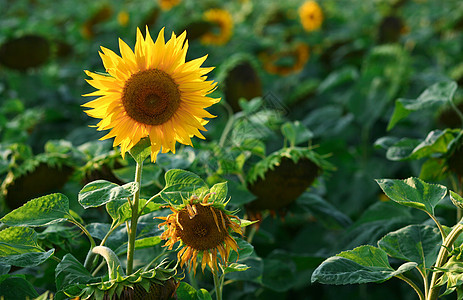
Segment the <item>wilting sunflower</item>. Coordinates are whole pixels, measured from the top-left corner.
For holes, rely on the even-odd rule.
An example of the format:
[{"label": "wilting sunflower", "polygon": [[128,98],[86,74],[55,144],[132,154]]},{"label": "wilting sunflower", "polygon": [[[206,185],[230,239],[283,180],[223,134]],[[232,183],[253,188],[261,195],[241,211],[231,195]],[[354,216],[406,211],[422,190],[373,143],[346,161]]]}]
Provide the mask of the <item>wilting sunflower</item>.
[{"label": "wilting sunflower", "polygon": [[322,24],[323,20],[323,13],[320,7],[317,2],[309,0],[311,1],[307,1],[299,7],[299,14],[300,18],[303,28],[307,31],[314,31],[320,28]]},{"label": "wilting sunflower", "polygon": [[[204,12],[203,17],[204,20],[211,23],[212,28],[206,33],[201,37],[201,42],[204,44],[218,45],[222,45],[228,42],[232,34],[233,28],[233,20],[231,15],[227,10],[219,9],[211,9]],[[216,25],[218,28],[219,32],[214,32]]]},{"label": "wilting sunflower", "polygon": [[140,141],[143,137],[149,137],[151,145],[151,161],[155,161],[158,153],[175,152],[175,145],[177,141],[183,144],[192,145],[190,138],[194,136],[205,139],[199,130],[206,130],[203,126],[209,122],[202,118],[210,118],[215,117],[204,109],[220,101],[206,96],[216,88],[216,84],[212,81],[206,81],[206,75],[214,68],[204,68],[200,67],[208,55],[191,61],[185,62],[188,45],[185,31],[178,38],[173,32],[170,41],[164,42],[164,29],[161,30],[155,43],[151,38],[147,27],[145,39],[137,27],[137,38],[134,52],[124,41],[119,40],[119,45],[122,56],[119,56],[109,49],[101,47],[100,55],[108,75],[103,75],[86,71],[87,75],[93,78],[86,81],[98,90],[83,96],[100,96],[82,106],[92,109],[85,111],[89,116],[101,119],[97,126],[99,131],[111,129],[101,140],[115,137],[113,146],[120,145],[122,156]]},{"label": "wilting sunflower", "polygon": [[226,204],[222,201],[208,202],[210,194],[206,194],[203,198],[194,196],[185,204],[178,207],[170,207],[173,213],[165,217],[159,217],[166,222],[159,224],[159,227],[168,226],[161,236],[162,239],[168,240],[165,245],[170,251],[176,243],[180,241],[179,248],[183,247],[177,254],[181,266],[188,262],[190,271],[196,272],[196,268],[198,263],[198,254],[202,254],[201,267],[203,272],[207,264],[213,270],[217,270],[217,262],[220,257],[221,264],[225,266],[228,264],[228,260],[231,248],[238,253],[238,247],[236,241],[230,236],[230,231],[242,234],[239,218],[233,215],[224,208]]},{"label": "wilting sunflower", "polygon": [[182,1],[180,0],[158,0],[159,6],[160,6],[162,10],[167,11],[176,6]]}]

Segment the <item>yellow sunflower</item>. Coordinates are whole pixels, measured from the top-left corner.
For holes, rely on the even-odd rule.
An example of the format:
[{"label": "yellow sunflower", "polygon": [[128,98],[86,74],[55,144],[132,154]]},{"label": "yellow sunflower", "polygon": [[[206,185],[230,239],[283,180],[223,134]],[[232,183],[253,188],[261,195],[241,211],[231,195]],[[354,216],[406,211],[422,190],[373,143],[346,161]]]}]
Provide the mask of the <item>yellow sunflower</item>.
[{"label": "yellow sunflower", "polygon": [[302,71],[310,56],[309,46],[303,43],[297,43],[290,48],[277,52],[273,53],[263,52],[259,54],[259,58],[263,63],[263,67],[268,73],[275,74],[283,75],[283,76]]},{"label": "yellow sunflower", "polygon": [[202,254],[201,267],[203,272],[207,264],[213,270],[217,270],[217,262],[219,258],[222,265],[227,266],[231,248],[238,253],[238,247],[236,242],[231,236],[229,231],[233,231],[242,235],[239,218],[224,209],[225,204],[218,202],[208,202],[209,194],[202,198],[193,196],[187,204],[176,208],[170,207],[173,213],[165,217],[158,217],[165,221],[159,225],[159,227],[168,226],[161,236],[161,238],[168,241],[164,244],[171,250],[174,244],[180,241],[180,250],[177,255],[181,266],[188,262],[190,271],[196,272],[196,268],[198,264],[198,254]]},{"label": "yellow sunflower", "polygon": [[98,130],[111,130],[101,140],[115,137],[113,146],[120,146],[122,156],[140,141],[143,137],[149,137],[151,148],[151,160],[155,162],[158,153],[175,152],[175,145],[177,141],[183,144],[192,145],[190,138],[194,136],[205,139],[199,130],[205,131],[204,125],[209,122],[202,118],[214,118],[211,114],[204,109],[220,101],[220,98],[211,98],[206,96],[216,88],[216,83],[212,81],[206,81],[206,75],[214,68],[206,68],[200,67],[206,59],[208,55],[186,62],[185,61],[188,45],[185,32],[177,37],[173,32],[170,41],[164,42],[164,29],[161,30],[155,43],[151,38],[147,27],[145,40],[137,27],[135,51],[119,38],[120,56],[107,48],[101,47],[100,55],[108,75],[103,75],[85,71],[91,79],[86,81],[98,90],[83,96],[98,96],[100,97],[83,105],[91,110],[84,111],[90,116],[102,120],[97,124]]},{"label": "yellow sunflower", "polygon": [[322,24],[324,16],[322,11],[320,7],[317,2],[311,0],[307,1],[299,7],[299,13],[300,19],[304,29],[307,31],[314,31],[320,28]]},{"label": "yellow sunflower", "polygon": [[126,27],[130,19],[130,16],[127,11],[123,10],[119,12],[117,16],[117,20],[120,26],[125,27]]},{"label": "yellow sunflower", "polygon": [[158,0],[159,6],[160,6],[162,10],[167,11],[176,6],[182,1],[180,0]]},{"label": "yellow sunflower", "polygon": [[208,22],[213,26],[217,26],[220,32],[214,32],[214,30],[210,30],[201,37],[201,42],[204,44],[218,45],[222,45],[228,42],[232,34],[233,28],[233,20],[231,14],[227,10],[219,9],[211,9],[206,11],[203,15],[203,19]]}]

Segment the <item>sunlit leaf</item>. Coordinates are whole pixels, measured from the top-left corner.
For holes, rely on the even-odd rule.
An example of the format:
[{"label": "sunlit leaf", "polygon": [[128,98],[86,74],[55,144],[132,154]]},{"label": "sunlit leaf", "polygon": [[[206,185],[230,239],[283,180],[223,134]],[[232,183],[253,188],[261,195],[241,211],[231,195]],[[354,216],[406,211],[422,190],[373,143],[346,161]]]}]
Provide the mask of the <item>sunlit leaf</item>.
[{"label": "sunlit leaf", "polygon": [[65,195],[58,193],[44,196],[28,201],[27,203],[4,216],[0,221],[10,226],[44,226],[60,222],[65,220],[69,214],[69,200]]},{"label": "sunlit leaf", "polygon": [[429,184],[418,178],[412,177],[404,180],[388,179],[382,179],[376,180],[386,195],[392,200],[400,204],[425,211],[434,216],[434,209],[438,202],[444,198],[447,192],[447,188],[445,186],[434,184]]}]

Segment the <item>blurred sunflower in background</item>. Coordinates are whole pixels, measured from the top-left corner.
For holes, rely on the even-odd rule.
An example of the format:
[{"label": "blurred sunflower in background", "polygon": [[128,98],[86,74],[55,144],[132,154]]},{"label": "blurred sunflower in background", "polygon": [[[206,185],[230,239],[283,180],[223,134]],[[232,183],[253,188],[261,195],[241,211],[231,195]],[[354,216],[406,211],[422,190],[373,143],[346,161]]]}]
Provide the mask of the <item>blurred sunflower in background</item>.
[{"label": "blurred sunflower in background", "polygon": [[178,5],[181,1],[182,0],[158,0],[159,6],[160,6],[162,10],[167,11]]},{"label": "blurred sunflower in background", "polygon": [[201,37],[201,41],[203,44],[218,45],[224,45],[230,40],[233,30],[234,23],[231,14],[227,10],[219,9],[211,9],[204,12],[203,16],[203,20],[211,24],[211,29],[207,32]]},{"label": "blurred sunflower in background", "polygon": [[317,2],[310,0],[302,4],[299,8],[299,14],[300,20],[304,29],[309,32],[314,31],[320,28],[322,24],[324,16],[321,8]]},{"label": "blurred sunflower in background", "polygon": [[123,10],[122,10],[118,13],[117,18],[117,20],[120,26],[124,27],[128,25],[130,18],[130,16],[127,11]]},{"label": "blurred sunflower in background", "polygon": [[287,49],[275,52],[263,52],[258,55],[263,64],[263,68],[269,73],[283,75],[283,76],[299,72],[302,70],[309,59],[310,55],[309,46],[303,43],[298,43]]},{"label": "blurred sunflower in background", "polygon": [[240,219],[225,209],[226,204],[225,199],[208,202],[211,193],[200,197],[193,196],[183,204],[176,207],[170,206],[172,213],[166,217],[158,217],[165,221],[158,226],[160,227],[167,226],[160,238],[168,241],[164,244],[171,251],[175,243],[180,242],[179,248],[181,248],[177,255],[181,266],[188,263],[190,272],[192,269],[195,274],[199,259],[198,255],[203,255],[200,264],[203,272],[207,264],[211,270],[217,270],[218,259],[225,268],[228,264],[228,261],[231,249],[238,253],[238,248],[237,243],[230,234],[231,231],[241,234]]},{"label": "blurred sunflower in background", "polygon": [[98,98],[83,105],[91,110],[84,111],[90,116],[102,120],[97,124],[98,130],[111,130],[101,140],[115,137],[113,147],[120,145],[122,156],[140,141],[143,137],[149,137],[151,145],[151,160],[155,162],[158,153],[175,152],[175,146],[176,142],[193,146],[190,137],[196,136],[205,139],[199,130],[205,131],[204,125],[209,122],[202,118],[214,118],[211,114],[204,109],[220,101],[206,96],[216,88],[216,84],[212,81],[206,81],[206,75],[214,68],[204,68],[200,67],[206,59],[208,55],[186,62],[185,61],[188,45],[185,32],[177,37],[173,32],[170,41],[164,42],[164,29],[161,30],[155,43],[151,38],[147,27],[145,40],[137,27],[135,51],[119,38],[120,56],[107,48],[101,47],[100,55],[108,75],[103,75],[85,71],[92,79],[86,81],[98,90],[83,96],[99,96]]}]

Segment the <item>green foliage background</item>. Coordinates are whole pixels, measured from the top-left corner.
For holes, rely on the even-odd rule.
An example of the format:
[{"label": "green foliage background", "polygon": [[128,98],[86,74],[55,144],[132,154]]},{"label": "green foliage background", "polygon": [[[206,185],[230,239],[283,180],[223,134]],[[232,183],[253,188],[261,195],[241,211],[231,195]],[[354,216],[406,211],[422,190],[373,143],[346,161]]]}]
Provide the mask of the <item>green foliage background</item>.
[{"label": "green foliage background", "polygon": [[[311,283],[312,272],[327,258],[345,250],[358,249],[358,256],[381,240],[384,245],[377,250],[386,257],[388,240],[382,239],[386,234],[406,226],[410,232],[428,232],[425,213],[395,205],[386,198],[374,179],[418,177],[448,186],[461,193],[461,186],[454,185],[463,166],[448,158],[459,149],[462,122],[452,109],[451,103],[461,108],[463,73],[463,7],[459,1],[411,0],[319,0],[324,16],[323,26],[315,32],[304,32],[296,11],[303,1],[205,1],[184,0],[169,11],[162,11],[156,1],[90,1],[0,0],[0,47],[19,37],[32,36],[40,39],[29,46],[26,56],[10,57],[0,48],[0,139],[1,217],[31,199],[52,193],[56,197],[66,197],[70,207],[44,207],[40,218],[32,217],[27,226],[49,226],[14,233],[25,237],[33,250],[16,253],[36,262],[24,267],[2,268],[7,261],[0,262],[0,290],[11,281],[26,295],[37,296],[46,291],[56,292],[54,269],[57,263],[46,259],[53,253],[61,258],[66,251],[83,262],[89,243],[75,228],[53,222],[62,219],[81,218],[92,236],[101,240],[114,218],[126,218],[120,199],[137,187],[123,185],[133,181],[134,162],[128,159],[124,161],[108,141],[97,141],[105,134],[87,126],[97,122],[84,114],[80,105],[88,100],[80,96],[91,91],[83,70],[105,72],[98,53],[100,45],[117,52],[119,37],[133,47],[136,27],[148,26],[153,36],[163,27],[178,34],[186,28],[188,37],[194,33],[193,26],[207,9],[217,7],[228,10],[234,21],[233,36],[224,46],[205,45],[191,37],[187,60],[209,54],[205,65],[217,67],[209,76],[219,83],[214,95],[223,99],[209,111],[218,116],[207,124],[206,141],[194,140],[194,148],[179,145],[177,154],[160,154],[156,164],[145,164],[142,185],[147,199],[167,184],[164,175],[169,169],[183,169],[196,173],[208,186],[227,181],[230,210],[239,209],[240,218],[247,216],[246,205],[257,199],[248,187],[264,170],[280,164],[278,153],[297,161],[300,151],[286,151],[287,147],[310,148],[312,157],[324,171],[315,183],[286,208],[283,220],[263,212],[264,218],[250,243],[241,247],[254,253],[240,256],[240,262],[252,268],[226,275],[232,283],[224,287],[224,299],[340,299],[415,299],[415,295],[402,282],[391,280],[382,285],[370,284],[335,286]],[[298,43],[309,45],[310,58],[301,71],[285,75],[267,73],[261,53],[287,51]],[[447,227],[455,224],[455,210],[448,195],[439,205],[429,204]],[[111,193],[113,206],[109,218],[102,208],[82,209],[93,205],[87,201],[92,193]],[[154,238],[160,234],[152,217],[167,213],[152,208],[140,225],[144,238]],[[44,61],[34,67],[18,70],[11,68],[7,63],[28,58]],[[161,251],[160,244],[152,239],[144,241],[149,245],[139,251],[153,258]],[[253,76],[237,75],[230,70],[246,61],[254,70]],[[125,232],[120,228],[107,242],[115,250],[123,244]],[[198,274],[199,286],[211,291],[213,285],[208,274]],[[229,90],[244,90],[240,104],[232,104]],[[94,180],[107,180],[115,185],[88,186],[79,194],[83,186]],[[390,276],[403,262],[392,260],[385,275]],[[123,11],[129,15],[128,23],[122,26],[116,17]],[[9,234],[8,221],[15,225],[13,218],[4,222],[0,236]],[[276,62],[282,66],[294,64],[294,56]],[[29,202],[30,214],[38,211]]]}]

